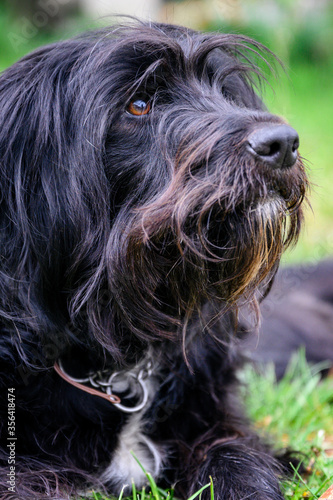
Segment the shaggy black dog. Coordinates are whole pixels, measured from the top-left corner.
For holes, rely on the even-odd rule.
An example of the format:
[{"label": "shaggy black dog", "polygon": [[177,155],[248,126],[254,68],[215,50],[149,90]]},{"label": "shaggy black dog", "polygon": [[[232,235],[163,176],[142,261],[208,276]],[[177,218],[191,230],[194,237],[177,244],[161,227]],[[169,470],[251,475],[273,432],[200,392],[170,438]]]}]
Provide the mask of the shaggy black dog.
[{"label": "shaggy black dog", "polygon": [[213,478],[216,499],[282,499],[278,480],[283,468],[248,426],[237,401],[236,369],[242,363],[236,344],[237,308],[245,302],[258,310],[258,301],[268,290],[284,248],[297,239],[302,219],[301,204],[308,184],[298,152],[298,134],[278,117],[268,113],[253,89],[258,71],[255,61],[264,48],[241,36],[196,33],[180,27],[138,24],[99,31],[41,49],[27,56],[3,73],[0,80],[1,242],[0,294],[1,340],[1,499],[69,498],[75,492],[104,486],[108,492],[118,493],[133,478],[139,487],[147,479],[130,452],[163,484],[176,484],[176,494],[185,497]]}]

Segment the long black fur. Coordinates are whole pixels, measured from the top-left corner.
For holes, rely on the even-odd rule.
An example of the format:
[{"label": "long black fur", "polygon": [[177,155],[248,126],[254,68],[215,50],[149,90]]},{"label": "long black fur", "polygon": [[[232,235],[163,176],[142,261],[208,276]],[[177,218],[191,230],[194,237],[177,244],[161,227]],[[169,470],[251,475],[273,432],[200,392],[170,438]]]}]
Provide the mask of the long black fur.
[{"label": "long black fur", "polygon": [[[243,363],[235,342],[237,307],[245,302],[255,310],[276,271],[283,249],[297,239],[302,219],[301,204],[308,186],[300,157],[292,168],[272,168],[248,152],[247,139],[255,129],[284,123],[279,117],[269,114],[254,90],[258,72],[255,60],[266,55],[262,46],[238,35],[200,34],[177,26],[136,24],[89,33],[79,38],[44,47],[20,60],[0,76],[1,252],[0,283],[1,373],[1,499],[16,497],[21,499],[64,498],[95,485],[117,495],[123,483],[114,462],[106,480],[104,474],[132,417],[100,398],[85,393],[62,380],[52,367],[60,358],[69,374],[79,378],[103,368],[130,369],[150,355],[154,364],[149,403],[139,416],[142,447],[157,467],[160,484],[175,484],[177,495],[188,496],[213,477],[216,499],[282,499],[278,480],[284,469],[265,444],[252,432],[237,401],[236,369]],[[15,387],[15,487],[9,490],[7,395]],[[151,111],[143,116],[134,116],[129,105],[139,99],[149,104]]]}]

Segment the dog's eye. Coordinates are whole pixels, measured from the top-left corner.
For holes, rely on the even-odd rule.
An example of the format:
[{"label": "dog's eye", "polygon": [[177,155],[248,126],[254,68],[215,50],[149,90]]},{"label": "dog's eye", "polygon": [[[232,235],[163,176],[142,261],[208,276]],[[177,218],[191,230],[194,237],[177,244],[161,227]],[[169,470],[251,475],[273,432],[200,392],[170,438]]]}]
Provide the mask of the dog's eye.
[{"label": "dog's eye", "polygon": [[140,99],[134,99],[128,104],[127,108],[127,112],[135,116],[141,116],[145,115],[149,113],[151,109],[151,105],[149,101],[148,100]]}]

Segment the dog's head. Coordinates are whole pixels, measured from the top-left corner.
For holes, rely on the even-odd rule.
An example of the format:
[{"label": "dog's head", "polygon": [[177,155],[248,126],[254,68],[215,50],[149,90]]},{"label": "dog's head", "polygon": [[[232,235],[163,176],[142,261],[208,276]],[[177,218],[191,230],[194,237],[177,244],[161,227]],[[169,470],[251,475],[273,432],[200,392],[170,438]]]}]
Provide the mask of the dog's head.
[{"label": "dog's head", "polygon": [[116,355],[117,349],[127,349],[130,337],[145,339],[177,338],[180,325],[207,300],[218,300],[229,306],[236,304],[241,297],[251,300],[257,287],[272,276],[284,248],[297,238],[302,217],[301,206],[307,182],[299,155],[297,133],[279,118],[268,113],[253,89],[257,67],[252,61],[263,48],[241,36],[198,33],[172,26],[139,24],[90,33],[79,38],[45,47],[22,59],[0,77],[1,217],[1,316],[6,328],[52,336],[65,331],[68,342],[95,339]]}]

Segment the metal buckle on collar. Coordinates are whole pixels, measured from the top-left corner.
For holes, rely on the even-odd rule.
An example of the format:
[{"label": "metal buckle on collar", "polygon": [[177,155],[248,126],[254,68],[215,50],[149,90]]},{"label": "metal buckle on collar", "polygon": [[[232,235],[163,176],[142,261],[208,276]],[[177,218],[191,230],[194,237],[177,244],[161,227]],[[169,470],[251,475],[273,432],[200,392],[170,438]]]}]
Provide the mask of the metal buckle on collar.
[{"label": "metal buckle on collar", "polygon": [[[69,383],[82,390],[89,393],[103,398],[108,400],[121,411],[128,413],[133,413],[141,410],[147,405],[149,394],[147,380],[152,374],[152,363],[150,359],[144,367],[138,370],[138,367],[128,371],[121,371],[111,372],[111,370],[107,370],[90,373],[86,378],[75,378],[67,374],[64,369],[60,359],[55,363],[54,368],[59,375]],[[121,393],[131,389],[131,396],[138,398],[138,403],[133,406],[127,406],[121,403],[121,398],[112,392],[117,385],[122,387]],[[90,388],[84,385],[88,382],[92,387],[100,389],[98,390]]]}]

